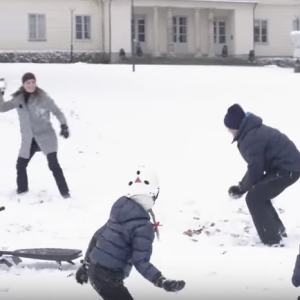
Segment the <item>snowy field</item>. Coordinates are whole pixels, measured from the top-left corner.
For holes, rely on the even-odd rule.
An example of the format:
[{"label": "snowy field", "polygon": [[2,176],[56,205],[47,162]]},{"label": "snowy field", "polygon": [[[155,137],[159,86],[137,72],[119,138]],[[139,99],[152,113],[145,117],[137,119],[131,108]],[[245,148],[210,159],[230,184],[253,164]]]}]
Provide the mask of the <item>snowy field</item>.
[{"label": "snowy field", "polygon": [[[19,127],[16,110],[0,115],[1,140],[0,205],[6,206],[6,211],[0,213],[0,231],[1,249],[11,249],[33,247],[65,247],[86,250],[90,237],[107,219],[110,207],[122,192],[128,181],[127,172],[138,164],[149,165],[157,170],[161,183],[161,194],[154,210],[160,223],[161,240],[154,243],[153,262],[167,277],[186,280],[186,289],[177,294],[169,294],[153,286],[134,271],[126,283],[135,299],[175,299],[179,300],[198,299],[208,300],[219,299],[295,299],[300,292],[291,285],[290,280],[300,240],[300,181],[274,201],[289,234],[285,248],[251,247],[258,239],[247,211],[244,199],[230,200],[227,195],[228,187],[238,182],[244,174],[246,166],[223,124],[224,115],[231,104],[239,102],[246,110],[262,116],[266,123],[282,130],[300,146],[299,89],[299,76],[290,69],[194,66],[137,66],[137,72],[132,74],[130,66],[88,65],[84,64],[64,65],[0,64],[0,77],[5,77],[8,83],[6,98],[19,87],[23,73],[30,71],[36,74],[39,86],[46,90],[56,101],[68,118],[71,134],[68,140],[59,139],[59,157],[74,199],[64,200],[60,198],[45,158],[38,152],[28,167],[30,193],[19,200],[14,196],[15,186],[15,167],[20,141]],[[0,264],[0,299],[32,300],[43,299],[100,299],[90,285],[81,286],[76,283],[74,277],[67,277],[77,268],[63,264],[63,271],[57,270],[56,264],[25,260],[20,266],[9,269]],[[202,232],[191,237],[183,233],[190,229],[196,231],[204,227]],[[55,127],[59,133],[59,123],[54,119]]]}]

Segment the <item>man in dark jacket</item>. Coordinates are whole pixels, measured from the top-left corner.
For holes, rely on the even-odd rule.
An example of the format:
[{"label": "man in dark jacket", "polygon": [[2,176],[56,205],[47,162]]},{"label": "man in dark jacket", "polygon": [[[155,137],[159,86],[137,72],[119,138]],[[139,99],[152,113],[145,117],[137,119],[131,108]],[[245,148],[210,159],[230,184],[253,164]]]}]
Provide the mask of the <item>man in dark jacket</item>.
[{"label": "man in dark jacket", "polygon": [[285,228],[270,200],[276,197],[280,194],[288,187],[295,183],[300,178],[300,152],[292,141],[284,134],[274,128],[264,125],[261,118],[251,113],[245,113],[243,109],[238,104],[234,104],[229,108],[224,120],[225,125],[234,137],[233,144],[235,141],[242,156],[248,165],[247,171],[241,182],[236,186],[232,186],[229,190],[229,195],[234,198],[240,198],[246,193],[246,202],[259,236],[261,240],[264,244],[278,246],[282,240],[282,236],[286,236]]},{"label": "man in dark jacket", "polygon": [[134,300],[124,285],[123,280],[130,275],[133,265],[141,275],[156,286],[170,292],[176,292],[184,288],[185,281],[167,280],[155,266],[151,264],[150,260],[152,253],[152,245],[155,237],[155,233],[154,227],[150,220],[149,212],[157,199],[159,192],[159,184],[156,175],[149,170],[143,167],[139,167],[133,177],[128,184],[128,193],[116,201],[112,207],[109,219],[94,235],[91,240],[85,256],[85,260],[77,272],[76,277],[77,282],[81,284],[87,283],[89,279],[93,287],[104,300]]}]

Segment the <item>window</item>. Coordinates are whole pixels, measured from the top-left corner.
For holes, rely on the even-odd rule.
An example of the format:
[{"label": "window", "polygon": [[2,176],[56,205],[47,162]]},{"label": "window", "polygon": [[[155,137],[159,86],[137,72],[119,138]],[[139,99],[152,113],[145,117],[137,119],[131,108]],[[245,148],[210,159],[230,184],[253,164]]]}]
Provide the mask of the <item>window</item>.
[{"label": "window", "polygon": [[294,19],[293,22],[293,31],[297,31],[300,30],[300,19],[298,18],[296,19]]},{"label": "window", "polygon": [[214,43],[217,44],[225,44],[226,42],[226,22],[224,21],[214,21]]},{"label": "window", "polygon": [[265,20],[255,20],[254,25],[254,42],[257,43],[268,43],[268,22]]},{"label": "window", "polygon": [[91,17],[89,16],[76,16],[75,19],[75,26],[76,39],[81,40],[90,40],[91,38]]},{"label": "window", "polygon": [[132,32],[132,39],[136,41],[137,42],[145,42],[146,40],[146,25],[145,18],[143,17],[135,17],[131,24],[132,24],[132,28],[131,26]]},{"label": "window", "polygon": [[173,42],[176,43],[187,43],[187,18],[185,17],[176,16],[174,17],[173,18]]},{"label": "window", "polygon": [[43,14],[29,14],[28,18],[29,26],[29,40],[32,41],[45,41],[46,39],[46,16]]}]

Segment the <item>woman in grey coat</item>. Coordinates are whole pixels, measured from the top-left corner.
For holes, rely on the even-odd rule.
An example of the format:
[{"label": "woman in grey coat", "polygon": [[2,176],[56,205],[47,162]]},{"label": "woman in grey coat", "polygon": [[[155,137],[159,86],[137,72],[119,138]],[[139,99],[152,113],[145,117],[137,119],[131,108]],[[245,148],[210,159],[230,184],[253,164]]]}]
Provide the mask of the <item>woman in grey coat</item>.
[{"label": "woman in grey coat", "polygon": [[20,124],[21,138],[21,146],[16,166],[17,172],[17,193],[22,194],[28,191],[27,167],[30,160],[37,151],[42,151],[47,158],[49,168],[52,172],[60,193],[65,199],[70,197],[69,189],[65,179],[64,175],[57,158],[58,143],[56,134],[50,121],[50,113],[53,113],[61,124],[61,135],[65,138],[69,138],[69,132],[66,119],[64,115],[54,102],[43,90],[36,86],[36,79],[34,74],[30,73],[25,73],[22,78],[22,86],[12,96],[11,100],[4,102],[2,95],[4,91],[0,94],[0,112],[7,112],[14,109],[17,109]]}]

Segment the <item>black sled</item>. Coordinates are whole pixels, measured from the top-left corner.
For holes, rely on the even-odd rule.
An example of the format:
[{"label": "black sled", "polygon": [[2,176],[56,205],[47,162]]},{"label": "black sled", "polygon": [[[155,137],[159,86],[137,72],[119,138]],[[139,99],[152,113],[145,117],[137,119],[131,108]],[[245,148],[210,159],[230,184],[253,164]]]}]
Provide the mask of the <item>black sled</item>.
[{"label": "black sled", "polygon": [[[17,265],[22,262],[21,258],[46,261],[53,261],[57,263],[59,270],[62,270],[62,262],[66,262],[72,265],[75,265],[74,260],[82,256],[82,251],[77,249],[72,249],[50,248],[32,248],[28,249],[19,249],[12,251],[4,251],[0,250],[0,264],[4,264],[9,267],[12,267],[13,265]],[[5,210],[5,207],[0,207],[0,211]]]}]

